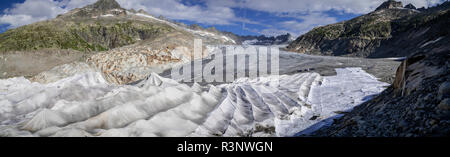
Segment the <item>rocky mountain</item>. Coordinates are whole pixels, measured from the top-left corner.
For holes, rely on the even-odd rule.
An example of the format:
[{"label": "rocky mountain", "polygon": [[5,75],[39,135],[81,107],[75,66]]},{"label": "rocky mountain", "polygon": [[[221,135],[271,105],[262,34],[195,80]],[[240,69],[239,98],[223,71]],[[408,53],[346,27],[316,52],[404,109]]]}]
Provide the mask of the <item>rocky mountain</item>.
[{"label": "rocky mountain", "polygon": [[242,41],[243,44],[250,45],[279,45],[288,44],[296,39],[290,34],[288,32],[287,34],[275,36],[268,37],[264,35],[256,36],[249,36],[251,35],[245,36],[239,36],[239,40]]},{"label": "rocky mountain", "polygon": [[126,18],[126,10],[117,5],[112,5],[118,2],[107,0],[101,0],[96,3],[82,8],[75,9],[54,19],[36,23],[9,30],[0,35],[0,51],[38,50],[46,48],[71,49],[81,51],[104,51],[113,48],[135,43],[140,40],[145,40],[166,33],[174,31],[172,27],[162,24],[156,24],[143,22]]},{"label": "rocky mountain", "polygon": [[312,136],[323,136],[327,137],[331,136],[346,137],[365,137],[369,136],[374,137],[412,137],[435,136],[449,136],[450,128],[450,92],[450,47],[448,44],[444,47],[440,47],[427,51],[421,50],[408,57],[397,70],[396,79],[392,86],[387,89],[373,99],[356,107],[350,112],[345,114],[342,118],[335,120],[332,125],[314,132]]},{"label": "rocky mountain", "polygon": [[439,6],[420,11],[415,9],[411,4],[406,7],[402,7],[401,2],[397,2],[389,0],[372,12],[350,20],[316,28],[298,38],[287,47],[288,50],[308,54],[340,56],[350,56],[376,58],[385,57],[399,57],[406,56],[416,49],[428,45],[428,43],[448,37],[449,30],[448,23],[450,2],[445,2]]},{"label": "rocky mountain", "polygon": [[389,0],[383,3],[378,7],[377,6],[376,11],[380,10],[387,9],[402,8],[403,6],[402,2],[398,2],[394,0]]},{"label": "rocky mountain", "polygon": [[[204,44],[236,44],[236,41],[219,31],[206,29],[197,30],[160,18],[156,18],[142,10],[137,11],[124,9],[114,0],[100,0],[93,4],[72,10],[53,19],[32,24],[9,30],[4,33],[0,34],[0,70],[5,72],[0,74],[0,78],[6,78],[20,76],[27,76],[38,82],[49,82],[66,75],[71,75],[78,71],[77,67],[82,67],[86,64],[91,65],[89,71],[96,70],[104,72],[108,81],[121,84],[135,81],[149,75],[151,71],[158,71],[180,62],[185,62],[191,59],[190,53],[193,51],[194,39],[201,39]],[[62,50],[68,52],[58,53]]]},{"label": "rocky mountain", "polygon": [[410,3],[408,4],[403,8],[412,9],[417,9],[415,6]]},{"label": "rocky mountain", "polygon": [[[443,4],[426,10],[416,15],[407,17],[397,22],[393,30],[400,32],[389,40],[391,43],[383,43],[378,47],[384,51],[377,52],[377,57],[388,56],[392,54],[401,54],[406,55],[406,59],[402,63],[397,69],[395,79],[392,85],[387,89],[378,95],[374,95],[373,99],[356,107],[352,110],[344,113],[342,117],[333,121],[332,125],[322,128],[308,136],[368,137],[366,136],[377,137],[381,136],[388,137],[412,137],[435,136],[449,136],[450,116],[450,91],[450,36],[448,35],[450,18],[448,11],[449,3],[447,2]],[[303,136],[306,134],[299,134],[298,135]]]},{"label": "rocky mountain", "polygon": [[143,40],[154,39],[165,35],[172,32],[179,32],[198,37],[205,40],[215,43],[233,43],[230,41],[226,41],[218,37],[214,37],[216,34],[205,35],[190,31],[186,29],[175,27],[172,23],[155,18],[143,11],[138,12],[124,9],[114,0],[100,0],[92,5],[72,10],[53,19],[24,26],[14,29],[9,30],[4,33],[0,34],[0,51],[12,51],[37,50],[47,48],[70,49],[87,52],[88,51],[103,51],[122,46],[133,44]]}]

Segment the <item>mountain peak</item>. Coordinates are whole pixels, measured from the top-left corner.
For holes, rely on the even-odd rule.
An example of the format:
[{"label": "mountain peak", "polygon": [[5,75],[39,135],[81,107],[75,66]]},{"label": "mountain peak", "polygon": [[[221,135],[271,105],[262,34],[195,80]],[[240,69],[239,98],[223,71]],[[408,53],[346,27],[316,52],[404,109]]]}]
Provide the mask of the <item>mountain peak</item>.
[{"label": "mountain peak", "polygon": [[385,2],[380,5],[376,10],[376,11],[378,10],[387,9],[398,8],[402,8],[403,6],[402,2],[398,2],[394,0],[389,0]]},{"label": "mountain peak", "polygon": [[120,16],[122,15],[126,15],[126,10],[120,6],[121,5],[114,0],[98,0],[96,3],[86,6],[82,8],[78,8],[70,11],[67,13],[60,15],[58,15],[59,18],[72,17],[70,18],[77,17],[89,17],[87,18],[95,17],[108,14]]},{"label": "mountain peak", "polygon": [[409,4],[405,6],[405,8],[412,9],[417,9],[413,4],[409,3]]},{"label": "mountain peak", "polygon": [[98,1],[90,6],[91,7],[95,9],[102,10],[120,9],[121,9],[121,7],[119,3],[114,0],[98,0]]}]

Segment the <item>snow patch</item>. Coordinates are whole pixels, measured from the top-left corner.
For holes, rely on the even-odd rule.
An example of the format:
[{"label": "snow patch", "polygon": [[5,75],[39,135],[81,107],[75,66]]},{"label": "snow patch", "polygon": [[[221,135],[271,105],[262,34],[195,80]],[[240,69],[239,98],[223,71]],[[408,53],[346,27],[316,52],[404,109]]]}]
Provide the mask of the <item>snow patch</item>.
[{"label": "snow patch", "polygon": [[425,47],[429,45],[437,42],[444,38],[445,37],[440,37],[436,39],[431,41],[427,42],[420,47],[421,48]]},{"label": "snow patch", "polygon": [[324,77],[322,84],[319,86],[313,86],[307,100],[307,102],[312,104],[317,107],[318,120],[323,120],[319,125],[315,125],[310,128],[298,134],[308,134],[324,126],[332,124],[332,119],[340,117],[342,112],[349,112],[356,106],[368,101],[381,92],[390,84],[378,81],[376,77],[367,73],[360,68],[344,68],[342,69],[336,69],[337,75],[333,76]]},{"label": "snow patch", "polygon": [[100,16],[104,17],[113,17],[115,15],[111,14],[107,14],[103,15]]},{"label": "snow patch", "polygon": [[[182,29],[188,32],[190,32],[197,35],[205,37],[210,37],[210,38],[222,40],[236,44],[236,42],[232,39],[226,36],[214,34],[214,33],[204,31],[188,29],[188,28],[181,27],[177,25],[167,21],[156,18],[152,16],[140,13],[137,13],[133,15],[142,17],[149,18],[153,20],[155,20],[159,22],[167,24],[175,28]],[[133,14],[133,13],[128,12],[129,14]]]}]

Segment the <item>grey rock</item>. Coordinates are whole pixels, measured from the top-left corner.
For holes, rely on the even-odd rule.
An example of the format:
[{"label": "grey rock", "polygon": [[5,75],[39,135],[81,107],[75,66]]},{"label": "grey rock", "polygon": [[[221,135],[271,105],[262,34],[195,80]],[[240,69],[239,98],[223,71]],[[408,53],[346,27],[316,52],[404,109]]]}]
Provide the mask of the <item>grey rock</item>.
[{"label": "grey rock", "polygon": [[399,126],[403,128],[407,128],[408,126],[408,124],[406,120],[402,120],[399,124]]},{"label": "grey rock", "polygon": [[403,6],[402,2],[398,2],[394,0],[389,0],[385,2],[380,5],[376,10],[388,9],[397,8],[402,8]]},{"label": "grey rock", "polygon": [[450,98],[449,98],[442,100],[438,106],[439,109],[442,110],[449,110],[450,108]]},{"label": "grey rock", "polygon": [[[424,46],[425,41],[435,41],[437,37],[442,36],[441,32],[448,29],[448,15],[444,13],[448,10],[449,2],[445,2],[429,12],[425,11],[421,12],[411,9],[396,9],[402,7],[400,2],[390,1],[384,3],[375,11],[347,21],[315,28],[309,32],[300,36],[288,45],[287,50],[300,53],[319,55],[338,56],[367,57],[372,58],[403,57],[423,49],[427,51],[439,45],[450,42],[448,38],[435,43],[430,43]],[[432,23],[427,17],[432,17],[440,23]],[[435,31],[429,31],[431,25],[435,25],[432,27]],[[418,19],[413,21],[410,19]],[[442,63],[439,65],[446,65]]]},{"label": "grey rock", "polygon": [[[406,73],[408,88],[412,88],[415,90],[410,90],[407,95],[401,96],[396,95],[395,87],[391,86],[375,98],[355,108],[349,113],[339,119],[329,127],[321,129],[314,133],[314,136],[372,136],[379,137],[390,136],[413,137],[436,136],[448,136],[450,133],[450,128],[448,122],[450,118],[449,110],[450,98],[447,98],[448,88],[448,83],[443,83],[450,75],[447,70],[441,70],[442,66],[436,66],[446,63],[448,52],[450,48],[446,43],[429,51],[423,51],[412,54],[409,58],[414,58],[409,64],[422,65],[424,66],[412,66],[408,69],[411,72]],[[430,70],[438,73],[434,75],[429,75]],[[438,95],[445,98],[439,100]],[[362,119],[366,123],[359,123]],[[427,78],[425,79],[415,79],[417,78]],[[382,109],[385,113],[381,114]],[[354,129],[356,128],[365,128],[363,129]],[[374,124],[375,128],[371,128]]]},{"label": "grey rock", "polygon": [[98,0],[97,2],[90,6],[95,9],[106,10],[116,9],[120,9],[122,7],[114,0]]},{"label": "grey rock", "polygon": [[444,82],[444,83],[440,85],[438,93],[438,98],[440,99],[448,97],[450,93],[450,82]]},{"label": "grey rock", "polygon": [[403,8],[412,9],[417,9],[413,4],[410,3],[408,4]]}]

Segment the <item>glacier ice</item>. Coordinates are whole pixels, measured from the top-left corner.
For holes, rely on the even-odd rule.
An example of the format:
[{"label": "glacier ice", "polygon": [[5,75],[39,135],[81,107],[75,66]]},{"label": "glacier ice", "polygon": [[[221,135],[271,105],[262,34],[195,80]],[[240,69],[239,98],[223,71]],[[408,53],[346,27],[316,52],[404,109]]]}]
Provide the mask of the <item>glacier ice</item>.
[{"label": "glacier ice", "polygon": [[348,110],[364,101],[370,96],[381,92],[387,84],[378,81],[372,76],[359,68],[336,69],[338,76],[321,76],[316,73],[301,73],[290,75],[260,77],[255,79],[241,78],[232,83],[216,86],[210,85],[202,86],[196,83],[191,86],[179,83],[174,80],[162,77],[154,73],[135,85],[117,85],[108,83],[99,72],[90,72],[82,73],[47,84],[32,82],[22,77],[0,80],[0,136],[34,136],[67,137],[71,136],[80,137],[130,136],[134,137],[173,136],[292,136],[326,119],[336,115],[335,111]]}]

